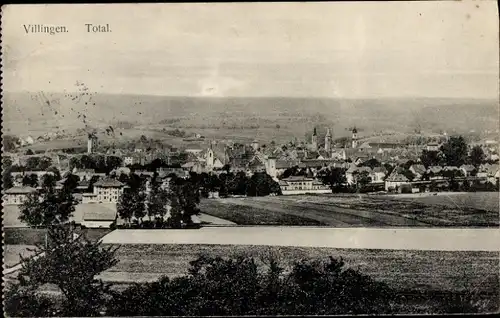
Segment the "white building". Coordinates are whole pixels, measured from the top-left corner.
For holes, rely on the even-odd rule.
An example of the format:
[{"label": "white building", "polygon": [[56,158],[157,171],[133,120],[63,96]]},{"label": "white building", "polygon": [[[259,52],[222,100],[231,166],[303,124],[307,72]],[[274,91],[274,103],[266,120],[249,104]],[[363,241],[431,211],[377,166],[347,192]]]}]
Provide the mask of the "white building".
[{"label": "white building", "polygon": [[29,194],[37,192],[35,191],[37,190],[31,187],[12,187],[12,188],[5,190],[3,197],[3,204],[8,205],[19,205],[24,203],[27,199]]},{"label": "white building", "polygon": [[283,195],[308,194],[331,193],[331,190],[328,186],[324,185],[317,179],[300,176],[292,176],[287,178],[280,180],[279,184]]},{"label": "white building", "polygon": [[114,179],[106,179],[97,181],[94,185],[94,189],[93,193],[86,193],[82,194],[82,203],[89,203],[93,202],[106,203],[117,203],[122,193],[124,188],[124,184]]}]

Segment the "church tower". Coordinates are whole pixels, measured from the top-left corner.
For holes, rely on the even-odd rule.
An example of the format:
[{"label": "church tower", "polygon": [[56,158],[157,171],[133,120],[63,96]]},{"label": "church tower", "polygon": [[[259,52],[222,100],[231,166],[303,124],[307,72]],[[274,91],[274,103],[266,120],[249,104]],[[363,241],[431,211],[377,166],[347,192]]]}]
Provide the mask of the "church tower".
[{"label": "church tower", "polygon": [[318,145],[317,132],[316,128],[314,128],[311,142],[312,146],[313,147],[311,147],[313,151],[317,151]]},{"label": "church tower", "polygon": [[358,140],[357,129],[355,126],[352,130],[352,148],[356,148],[358,145]]},{"label": "church tower", "polygon": [[327,132],[325,138],[325,151],[330,153],[331,149],[332,138],[330,133],[330,129],[328,127]]}]

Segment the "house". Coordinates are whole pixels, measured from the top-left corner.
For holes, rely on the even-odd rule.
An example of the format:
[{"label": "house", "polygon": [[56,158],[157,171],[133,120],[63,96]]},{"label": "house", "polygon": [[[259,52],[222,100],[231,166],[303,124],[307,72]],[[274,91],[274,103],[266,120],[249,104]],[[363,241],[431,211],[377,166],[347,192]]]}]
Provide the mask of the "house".
[{"label": "house", "polygon": [[387,169],[384,167],[374,167],[370,175],[372,181],[371,182],[373,183],[384,182],[384,179],[387,173]]},{"label": "house", "polygon": [[427,170],[427,174],[429,175],[429,179],[432,180],[443,179],[442,175],[443,167],[439,166],[429,166]]},{"label": "house", "polygon": [[124,184],[117,180],[107,178],[109,179],[98,180],[94,185],[93,196],[86,194],[82,197],[82,202],[90,202],[94,200],[95,202],[110,203],[116,203],[123,192]]},{"label": "house", "polygon": [[27,199],[29,194],[37,192],[36,191],[36,189],[31,187],[13,187],[6,190],[5,191],[3,197],[3,204],[6,205],[20,205],[24,203]]},{"label": "house", "polygon": [[18,176],[25,177],[23,176],[37,175],[38,180],[42,180],[42,177],[47,174],[52,175],[54,175],[54,172],[50,171],[47,171],[41,170],[39,171],[26,171],[18,172],[20,171],[12,172],[11,173],[11,177],[12,175],[13,179],[17,178]]},{"label": "house", "polygon": [[366,161],[370,159],[371,158],[367,155],[360,155],[362,156],[357,156],[354,161],[353,161],[355,165],[359,165]]},{"label": "house", "polygon": [[399,169],[394,169],[394,171],[386,178],[385,183],[385,191],[394,191],[392,190],[400,191],[401,187],[407,185],[411,184],[410,183],[409,179],[404,175],[398,171],[397,170]]},{"label": "house", "polygon": [[423,176],[426,172],[426,169],[424,165],[420,164],[412,164],[409,169],[414,175],[414,180],[421,180]]},{"label": "house", "polygon": [[134,163],[134,157],[132,156],[124,156],[123,159],[123,164],[124,166],[133,165]]},{"label": "house", "polygon": [[440,145],[439,143],[435,142],[431,142],[427,144],[426,149],[428,151],[439,151]]},{"label": "house", "polygon": [[494,183],[495,183],[498,177],[499,165],[497,164],[485,164],[480,166],[477,175],[477,177],[487,178],[489,182]]},{"label": "house", "polygon": [[88,228],[107,228],[118,218],[116,204],[112,203],[102,203],[92,202],[90,203],[83,203],[75,205],[75,210],[74,215],[77,216],[74,221]]},{"label": "house", "polygon": [[463,164],[465,165],[460,166],[460,169],[465,177],[473,176],[475,174],[476,170],[476,168],[472,165],[467,165]]},{"label": "house", "polygon": [[331,192],[330,188],[322,183],[316,179],[302,176],[290,176],[290,177],[280,180],[279,183],[283,195],[303,194],[316,193],[329,193]]},{"label": "house", "polygon": [[105,173],[96,173],[94,169],[82,169],[74,168],[72,172],[72,174],[78,176],[80,180],[89,180],[94,176],[104,177],[105,175]]}]

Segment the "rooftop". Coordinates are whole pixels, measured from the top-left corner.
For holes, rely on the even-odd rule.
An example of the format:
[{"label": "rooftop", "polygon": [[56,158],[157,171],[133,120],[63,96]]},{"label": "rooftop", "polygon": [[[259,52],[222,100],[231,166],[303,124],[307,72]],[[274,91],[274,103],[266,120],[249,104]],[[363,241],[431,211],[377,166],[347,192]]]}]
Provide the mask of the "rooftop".
[{"label": "rooftop", "polygon": [[6,194],[27,194],[31,193],[36,192],[36,189],[31,187],[23,186],[21,187],[14,187],[10,188],[5,191]]},{"label": "rooftop", "polygon": [[94,186],[103,187],[120,187],[124,186],[124,184],[117,180],[107,178],[109,179],[105,179],[97,181],[94,185]]}]

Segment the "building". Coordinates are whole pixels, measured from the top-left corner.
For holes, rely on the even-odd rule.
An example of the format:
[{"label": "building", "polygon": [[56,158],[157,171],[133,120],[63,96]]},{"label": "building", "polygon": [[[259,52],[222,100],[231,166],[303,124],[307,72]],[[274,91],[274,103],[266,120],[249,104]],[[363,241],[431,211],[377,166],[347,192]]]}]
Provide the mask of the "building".
[{"label": "building", "polygon": [[313,151],[317,151],[318,147],[318,139],[317,132],[316,128],[314,128],[313,133],[311,140],[311,148]]},{"label": "building", "polygon": [[325,144],[324,148],[325,152],[330,153],[331,151],[332,137],[330,133],[330,129],[328,127],[325,137]]},{"label": "building", "polygon": [[276,180],[278,174],[277,161],[275,157],[268,157],[265,163],[265,167],[266,173],[274,179]]},{"label": "building", "polygon": [[29,194],[37,192],[36,191],[36,189],[31,187],[13,187],[6,190],[5,191],[3,197],[3,204],[8,205],[20,205],[24,203],[27,199]]},{"label": "building", "polygon": [[394,169],[394,171],[389,175],[385,181],[385,191],[400,191],[403,186],[405,186],[410,185],[411,188],[410,182],[408,178],[404,175],[397,171],[399,169]]},{"label": "building", "polygon": [[123,159],[123,165],[126,166],[133,165],[134,163],[134,157],[132,156],[124,156]]},{"label": "building", "polygon": [[465,165],[460,166],[460,169],[465,177],[473,176],[474,175],[476,170],[474,166],[473,165],[469,165],[463,164]]},{"label": "building", "polygon": [[256,151],[260,148],[259,142],[256,140],[255,140],[251,143],[251,147]]},{"label": "building", "polygon": [[87,147],[87,153],[90,154],[94,153],[96,148],[98,139],[96,135],[94,133],[90,133],[88,134]]},{"label": "building", "polygon": [[72,174],[78,176],[80,180],[81,181],[86,180],[90,180],[93,176],[104,177],[105,175],[105,173],[96,173],[94,169],[82,169],[74,168],[72,172]]},{"label": "building", "polygon": [[292,176],[278,181],[283,195],[307,194],[322,193],[329,193],[332,191],[328,186],[324,185],[317,179],[300,176]]},{"label": "building", "polygon": [[106,179],[97,181],[94,185],[93,193],[84,193],[82,196],[82,203],[89,203],[93,202],[106,203],[117,203],[122,193],[124,188],[124,184],[114,179]]},{"label": "building", "polygon": [[414,180],[421,180],[425,173],[426,173],[426,169],[424,165],[420,164],[412,164],[409,169],[414,175]]},{"label": "building", "polygon": [[426,149],[428,151],[439,151],[440,145],[439,143],[435,142],[431,142],[427,144]]},{"label": "building", "polygon": [[357,148],[358,144],[358,132],[356,127],[355,126],[352,130],[352,148]]}]

